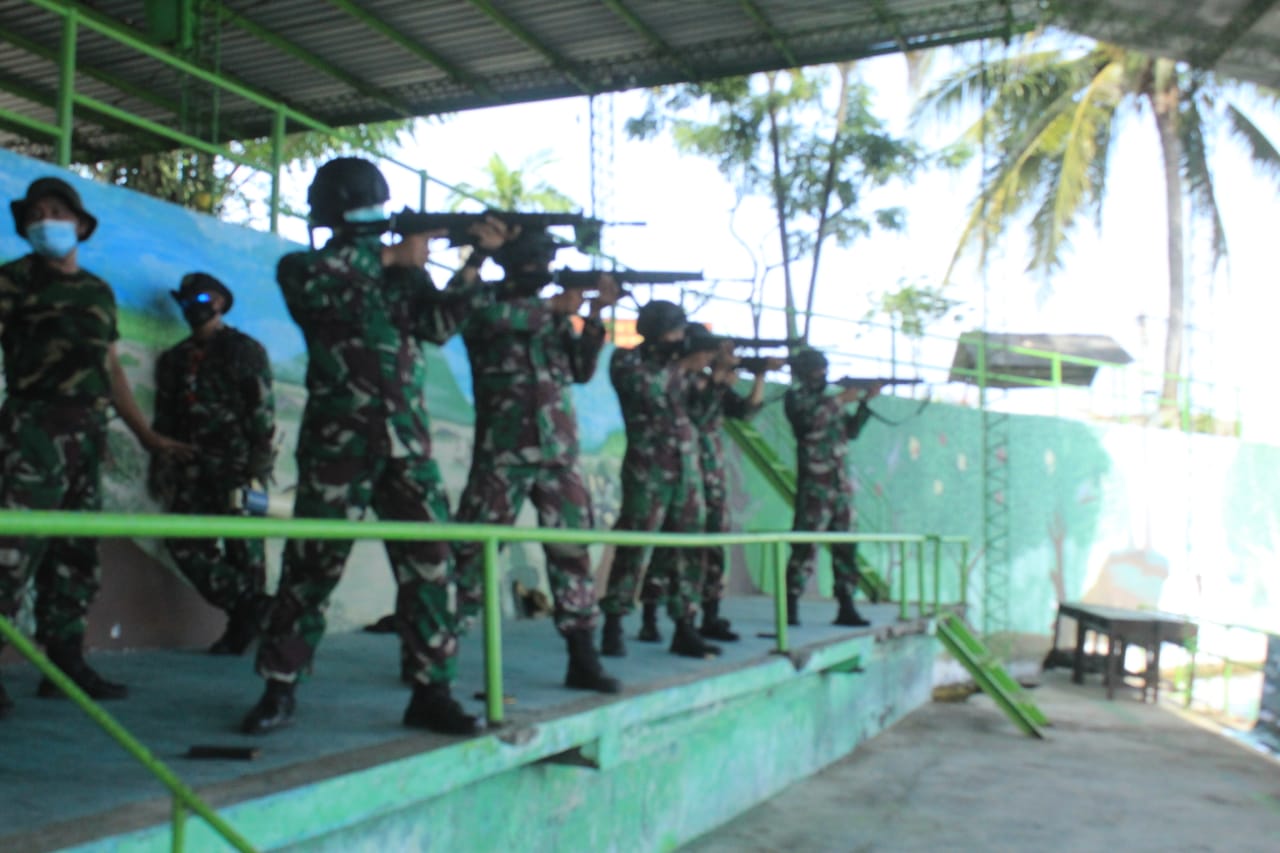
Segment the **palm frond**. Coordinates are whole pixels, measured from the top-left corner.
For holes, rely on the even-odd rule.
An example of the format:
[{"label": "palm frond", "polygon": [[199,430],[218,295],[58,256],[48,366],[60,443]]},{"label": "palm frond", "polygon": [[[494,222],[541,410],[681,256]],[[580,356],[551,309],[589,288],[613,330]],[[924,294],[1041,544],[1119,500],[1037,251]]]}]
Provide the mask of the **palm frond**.
[{"label": "palm frond", "polygon": [[1208,146],[1205,135],[1205,119],[1195,99],[1189,99],[1179,117],[1179,134],[1183,156],[1181,167],[1192,214],[1208,222],[1211,230],[1211,246],[1212,260],[1214,267],[1228,255],[1225,230],[1217,201],[1213,176],[1208,163]]}]

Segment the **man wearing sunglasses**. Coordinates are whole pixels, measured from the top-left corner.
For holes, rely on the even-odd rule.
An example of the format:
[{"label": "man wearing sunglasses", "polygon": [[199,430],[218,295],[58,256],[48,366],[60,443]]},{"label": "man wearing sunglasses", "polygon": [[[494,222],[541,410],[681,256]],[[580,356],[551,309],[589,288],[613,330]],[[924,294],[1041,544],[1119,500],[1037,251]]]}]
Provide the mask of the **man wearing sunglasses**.
[{"label": "man wearing sunglasses", "polygon": [[[273,465],[274,407],[270,366],[266,351],[256,340],[223,322],[235,298],[222,282],[205,272],[185,275],[178,289],[171,292],[193,334],[162,354],[157,362],[154,430],[192,444],[198,452],[187,461],[153,458],[148,482],[151,492],[174,513],[216,515],[233,513],[233,495],[254,483],[261,489],[271,478]],[[239,655],[247,649],[259,632],[259,621],[266,611],[264,542],[260,539],[202,539],[168,539],[165,544],[177,568],[208,602],[228,614],[224,634],[208,649],[212,654]]]}]

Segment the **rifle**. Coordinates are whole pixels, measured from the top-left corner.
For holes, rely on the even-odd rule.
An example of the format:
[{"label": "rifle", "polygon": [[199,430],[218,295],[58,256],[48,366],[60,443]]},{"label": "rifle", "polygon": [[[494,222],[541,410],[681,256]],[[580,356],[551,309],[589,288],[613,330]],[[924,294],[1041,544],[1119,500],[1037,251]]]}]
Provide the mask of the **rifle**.
[{"label": "rifle", "polygon": [[757,349],[786,347],[791,348],[803,346],[804,342],[797,338],[786,338],[782,339],[760,338],[730,337],[735,349]]},{"label": "rifle", "polygon": [[574,244],[583,249],[598,251],[604,221],[577,213],[532,213],[490,210],[482,213],[436,212],[415,211],[407,207],[387,219],[383,230],[402,235],[409,235],[445,229],[451,246],[472,245],[475,238],[468,233],[471,226],[491,216],[511,226],[520,226],[523,230],[568,226],[574,229]]},{"label": "rifle", "polygon": [[644,284],[670,284],[691,281],[703,281],[702,272],[619,270],[613,271],[585,271],[569,269],[561,269],[554,272],[553,282],[568,290],[594,289],[598,277],[606,274],[611,276],[620,286]]},{"label": "rifle", "polygon": [[924,380],[917,378],[876,377],[872,378],[862,377],[843,377],[832,381],[832,383],[846,389],[875,390],[894,385],[912,385],[923,384]]},{"label": "rifle", "polygon": [[768,356],[752,356],[740,357],[738,360],[737,369],[748,373],[757,374],[766,371],[769,362],[774,360]]}]

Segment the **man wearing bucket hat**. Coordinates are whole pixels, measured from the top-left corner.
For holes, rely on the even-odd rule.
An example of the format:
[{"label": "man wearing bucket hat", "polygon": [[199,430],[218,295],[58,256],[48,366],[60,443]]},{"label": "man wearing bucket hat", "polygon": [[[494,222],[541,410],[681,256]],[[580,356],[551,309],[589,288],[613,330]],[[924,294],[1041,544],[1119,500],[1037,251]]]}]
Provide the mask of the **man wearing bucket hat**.
[{"label": "man wearing bucket hat", "polygon": [[[108,284],[79,265],[78,245],[92,236],[98,223],[69,182],[48,176],[31,183],[24,197],[10,203],[17,233],[31,244],[33,252],[0,267],[0,346],[4,355],[5,392],[0,414],[0,509],[79,510],[95,511],[101,508],[101,461],[106,456],[108,409],[113,406],[147,451],[184,456],[191,448],[153,431],[135,401],[116,351],[118,335],[114,294]],[[0,536],[0,614],[11,619],[17,614],[25,585],[34,576],[36,637],[48,655],[80,688],[95,699],[123,698],[128,688],[103,678],[85,662],[83,651],[86,614],[99,586],[100,570],[96,541],[86,537],[26,538]],[[57,687],[45,679],[37,690],[41,697],[60,697]],[[0,717],[13,705],[0,687]]]},{"label": "man wearing bucket hat", "polygon": [[[179,288],[171,292],[193,334],[162,354],[156,364],[156,398],[153,428],[195,446],[196,454],[186,462],[153,456],[149,479],[150,491],[174,513],[212,515],[233,513],[232,495],[254,482],[264,485],[270,480],[273,466],[274,408],[271,371],[266,351],[256,340],[223,322],[234,303],[234,295],[220,280],[203,271],[184,275]],[[238,655],[245,651],[259,632],[259,617],[266,612],[264,542],[260,539],[200,539],[168,539],[165,544],[176,566],[208,602],[228,614],[224,635],[209,648],[210,653]]]}]

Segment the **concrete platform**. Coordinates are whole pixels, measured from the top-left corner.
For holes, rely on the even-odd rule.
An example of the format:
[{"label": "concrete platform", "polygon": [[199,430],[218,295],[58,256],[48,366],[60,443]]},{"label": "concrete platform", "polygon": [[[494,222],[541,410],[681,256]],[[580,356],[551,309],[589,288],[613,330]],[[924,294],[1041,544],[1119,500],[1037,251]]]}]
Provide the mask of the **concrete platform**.
[{"label": "concrete platform", "polygon": [[768,853],[785,850],[813,853],[941,851],[1222,851],[1226,853],[1269,853],[1280,846],[1280,762],[1170,705],[1142,704],[1138,690],[1125,688],[1110,702],[1094,678],[1084,686],[1071,685],[1068,672],[1050,672],[1031,696],[1055,723],[1044,742],[1022,737],[986,696],[976,694],[963,703],[930,703],[835,764],[682,848],[689,853]]},{"label": "concrete platform", "polygon": [[[397,640],[394,636],[356,633],[327,637],[319,650],[315,676],[300,689],[296,725],[263,738],[239,735],[237,723],[262,690],[247,658],[215,658],[198,651],[154,651],[94,656],[95,667],[131,686],[131,698],[103,706],[256,844],[314,849],[487,849],[458,808],[481,787],[504,787],[486,798],[495,814],[514,814],[515,805],[499,806],[503,797],[528,797],[530,784],[553,784],[565,799],[534,808],[578,809],[557,833],[511,825],[502,831],[524,849],[548,849],[593,837],[608,850],[622,837],[636,838],[640,849],[671,848],[826,764],[926,700],[935,644],[926,621],[898,622],[896,606],[866,606],[872,627],[853,631],[827,625],[835,605],[805,601],[802,613],[808,624],[791,630],[791,656],[772,654],[770,601],[762,598],[729,599],[724,610],[744,637],[716,661],[675,658],[662,646],[629,641],[630,656],[606,662],[627,688],[614,698],[564,690],[564,646],[546,619],[505,624],[504,647],[508,720],[501,729],[469,741],[412,732],[399,724],[408,693],[398,680]],[[169,799],[163,788],[68,702],[34,698],[37,675],[29,666],[5,666],[2,678],[18,706],[0,728],[0,849],[30,851],[66,849],[167,849]],[[684,783],[721,775],[721,764],[742,752],[757,753],[739,773],[740,794],[701,808]],[[464,643],[457,694],[481,712],[481,640],[473,635]],[[260,746],[256,761],[190,760],[183,757],[192,744]],[[688,807],[668,818],[646,798],[657,788]],[[626,799],[626,814],[592,815],[592,796]],[[219,848],[195,818],[189,826],[190,849]],[[587,765],[562,779],[546,764]],[[828,732],[833,713],[843,725]]]}]

